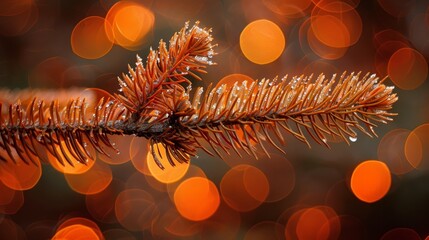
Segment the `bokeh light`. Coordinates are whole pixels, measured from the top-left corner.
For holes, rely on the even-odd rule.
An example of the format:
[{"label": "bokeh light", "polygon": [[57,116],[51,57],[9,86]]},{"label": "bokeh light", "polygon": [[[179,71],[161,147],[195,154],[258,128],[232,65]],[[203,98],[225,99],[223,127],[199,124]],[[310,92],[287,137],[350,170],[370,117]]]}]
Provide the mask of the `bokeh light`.
[{"label": "bokeh light", "polygon": [[385,42],[382,42],[378,47],[375,56],[375,67],[377,71],[380,76],[385,76],[389,74],[388,71],[388,65],[391,58],[394,53],[398,50],[402,48],[406,48],[408,47],[408,43],[402,41],[396,40],[389,40]]},{"label": "bokeh light", "polygon": [[301,17],[305,15],[305,10],[307,10],[310,6],[312,2],[311,0],[291,0],[287,1],[275,0],[274,1],[262,0],[263,4],[269,9],[273,12],[282,16],[284,16],[292,18],[296,18]]},{"label": "bokeh light", "polygon": [[[24,0],[14,1],[19,4],[19,3],[28,2],[20,6],[24,7],[20,9],[23,11],[15,15],[9,16],[2,16],[2,21],[0,21],[0,35],[12,37],[19,36],[26,34],[28,34],[37,23],[40,17],[39,8],[37,4],[33,1]],[[9,0],[4,2],[10,2]],[[10,4],[13,6],[14,4]]]},{"label": "bokeh light", "polygon": [[409,161],[405,154],[406,141],[411,133],[411,131],[404,129],[395,129],[385,134],[379,144],[377,153],[379,160],[387,164],[392,173],[400,175],[407,173],[418,167],[420,163],[421,159],[418,158],[419,154],[418,147],[420,146],[420,157],[421,155],[421,145],[420,145],[416,145],[420,143],[417,138],[413,138],[408,141],[412,141],[417,144],[413,145],[415,151],[412,152],[414,160]]},{"label": "bokeh light", "polygon": [[197,177],[207,178],[207,176],[203,170],[199,167],[191,163],[185,175],[178,181],[170,183],[166,185],[168,196],[169,194],[170,199],[174,202],[174,194],[178,186],[184,181],[190,178]]},{"label": "bokeh light", "polygon": [[418,135],[413,131],[411,131],[408,135],[405,141],[404,148],[404,152],[406,159],[410,165],[414,167],[414,168],[418,168],[421,162],[423,154],[423,149],[422,144]]},{"label": "bokeh light", "polygon": [[420,240],[421,238],[418,233],[414,230],[409,228],[394,228],[385,233],[380,239],[381,240],[400,240],[404,239],[411,240]]},{"label": "bokeh light", "polygon": [[23,12],[29,7],[30,7],[33,2],[33,0],[20,0],[16,1],[10,0],[4,0],[6,1],[2,1],[0,5],[0,16],[12,16],[17,15]]},{"label": "bokeh light", "polygon": [[56,221],[52,220],[48,220],[44,219],[46,220],[40,220],[36,222],[33,222],[25,227],[25,232],[27,236],[27,238],[32,238],[36,240],[43,239],[51,239],[53,233],[52,229],[54,229],[56,225]]},{"label": "bokeh light", "polygon": [[311,60],[309,59],[311,58],[306,56],[301,59],[299,63],[298,62],[299,69],[302,69],[302,74],[310,75],[313,74],[316,76],[320,75],[322,73],[327,75],[325,76],[331,76],[339,71],[337,67],[329,62],[328,60],[318,59],[320,60]]},{"label": "bokeh light", "polygon": [[155,19],[154,14],[148,9],[140,3],[132,1],[119,1],[111,7],[106,16],[106,30],[111,26],[113,34],[109,35],[111,40],[123,47],[132,50],[138,49],[142,44],[145,37],[153,27]]},{"label": "bokeh light", "polygon": [[385,196],[389,190],[391,185],[391,177],[389,168],[387,167],[385,163],[375,160],[368,160],[363,162],[356,166],[351,177],[350,187],[353,193],[356,197],[362,201],[369,203],[375,202],[379,200]]},{"label": "bokeh light", "polygon": [[411,90],[416,88],[420,86],[426,79],[428,75],[428,65],[424,57],[420,53],[413,49],[409,48],[401,48],[394,53],[391,57],[388,63],[388,71],[390,79],[400,88],[406,90]]},{"label": "bokeh light", "polygon": [[[359,6],[360,0],[344,0],[340,1],[336,0],[312,0],[312,1],[316,6],[317,7],[323,9],[327,11],[336,12],[340,12],[347,11],[351,9],[354,9]],[[348,6],[345,8],[341,8],[345,6]],[[348,5],[344,5],[344,3],[346,4]]]},{"label": "bokeh light", "polygon": [[44,60],[39,62],[32,70],[29,74],[28,79],[28,84],[30,87],[37,88],[62,87],[63,73],[72,65],[69,60],[58,56],[50,57]]},{"label": "bokeh light", "polygon": [[212,240],[221,239],[237,239],[240,232],[240,227],[242,222],[242,218],[240,214],[222,203],[214,214],[210,218],[205,221],[197,222],[201,229],[199,236],[200,235],[202,239],[214,239]]},{"label": "bokeh light", "polygon": [[298,239],[327,239],[320,236],[324,234],[323,231],[323,226],[328,223],[328,219],[326,216],[321,210],[311,208],[304,211],[301,215],[299,219],[296,227],[296,231]]},{"label": "bokeh light", "polygon": [[[327,1],[323,0],[318,3],[311,13],[312,19],[312,27],[315,34],[319,40],[329,46],[336,47],[348,47],[357,43],[361,36],[362,32],[362,21],[360,16],[353,6],[344,1]],[[321,22],[319,17],[323,17]],[[329,35],[339,35],[336,37]],[[331,28],[327,27],[329,24]]]},{"label": "bokeh light", "polygon": [[96,59],[102,57],[108,53],[112,49],[113,45],[112,41],[107,37],[112,35],[111,31],[111,26],[104,18],[96,16],[91,16],[84,19],[77,23],[71,34],[71,46],[74,53],[79,56],[83,58],[90,59]]},{"label": "bokeh light", "polygon": [[[89,219],[82,217],[72,217],[70,218],[66,217],[60,221],[57,230],[57,232],[53,239],[73,239],[77,237],[80,237],[84,239],[103,239],[103,236],[99,227],[95,222]],[[94,238],[94,234],[96,237],[98,238]]]},{"label": "bokeh light", "polygon": [[267,196],[264,202],[276,202],[281,200],[285,198],[291,194],[295,187],[296,179],[296,175],[294,167],[290,161],[282,155],[277,154],[273,153],[270,158],[264,157],[261,160],[251,163],[256,167],[263,172],[268,182],[269,186],[269,191]]},{"label": "bokeh light", "polygon": [[224,175],[220,184],[220,189],[222,197],[227,204],[232,208],[238,211],[243,212],[251,211],[261,205],[267,198],[270,188],[267,178],[263,172],[257,168],[249,165],[242,164],[232,168]]},{"label": "bokeh light", "polygon": [[39,19],[39,9],[38,5],[35,1],[31,0],[21,0],[13,1],[7,0],[0,3],[0,15],[1,19],[0,24],[0,35],[8,36],[10,37],[23,35],[29,32],[36,24]]},{"label": "bokeh light", "polygon": [[198,222],[192,221],[183,217],[177,210],[176,208],[170,208],[169,206],[170,202],[168,202],[168,205],[164,203],[163,205],[167,205],[166,209],[161,215],[159,219],[155,220],[155,223],[162,223],[160,224],[154,224],[154,227],[151,229],[153,236],[160,238],[167,238],[190,237],[194,236],[200,232],[200,230],[198,226]]},{"label": "bokeh light", "polygon": [[332,47],[327,45],[322,42],[316,37],[312,27],[311,26],[311,19],[307,19],[300,27],[300,41],[301,45],[308,45],[312,52],[318,56],[323,59],[332,60],[338,59],[342,57],[347,53],[348,47]]},{"label": "bokeh light", "polygon": [[[11,199],[4,199],[7,200],[2,204],[0,206],[0,215],[3,214],[8,214],[10,215],[15,214],[23,207],[24,203],[24,195],[22,191],[14,191]],[[9,190],[6,190],[5,194],[7,194],[7,191]],[[8,198],[11,196],[7,197]]]},{"label": "bokeh light", "polygon": [[311,239],[321,239],[319,240],[328,239],[338,239],[341,229],[341,224],[338,216],[335,211],[331,208],[323,205],[299,209],[295,210],[291,209],[292,213],[288,219],[284,232],[286,239],[304,239],[302,240]]},{"label": "bokeh light", "polygon": [[37,160],[36,164],[31,163],[31,162],[27,164],[21,161],[15,163],[11,160],[7,162],[0,162],[0,180],[3,184],[12,189],[17,190],[27,190],[33,188],[37,183],[40,179],[42,174],[42,169],[39,162]]},{"label": "bokeh light", "polygon": [[193,221],[185,218],[174,208],[169,209],[158,221],[162,225],[155,228],[153,232],[157,237],[161,236],[165,238],[181,238],[204,239],[236,239],[239,231],[241,220],[240,214],[223,204],[221,204],[214,214],[210,218],[203,221]]},{"label": "bokeh light", "polygon": [[160,182],[165,183],[170,183],[175,182],[182,178],[186,173],[189,167],[190,163],[180,163],[173,159],[177,164],[174,166],[171,165],[168,160],[165,148],[161,144],[157,144],[155,147],[157,153],[159,151],[161,155],[160,155],[159,159],[165,168],[162,169],[156,164],[152,154],[148,150],[146,160],[143,159],[143,161],[147,161],[147,166],[149,171],[152,176]]},{"label": "bokeh light", "polygon": [[299,219],[302,214],[306,209],[299,208],[295,207],[290,208],[292,209],[288,209],[282,214],[281,218],[287,218],[285,227],[284,232],[286,240],[287,239],[298,239],[297,232],[296,230]]},{"label": "bokeh light", "polygon": [[82,194],[94,194],[98,193],[102,191],[111,183],[112,179],[112,172],[110,167],[106,164],[100,161],[95,163],[93,167],[89,170],[84,173],[78,175],[74,174],[65,174],[66,181],[71,188],[75,191]]},{"label": "bokeh light", "polygon": [[393,29],[384,29],[374,34],[373,39],[374,43],[376,47],[377,48],[381,47],[384,44],[388,42],[392,42],[396,41],[401,42],[407,45],[409,44],[409,42],[405,36],[400,32]]},{"label": "bokeh light", "polygon": [[2,193],[0,196],[0,206],[2,206],[10,203],[13,199],[15,194],[15,190],[4,185],[2,181],[0,181],[0,192]]},{"label": "bokeh light", "polygon": [[240,46],[242,51],[246,58],[253,62],[257,64],[267,64],[272,62],[279,58],[283,51],[285,47],[286,43],[285,37],[282,31],[278,25],[271,21],[265,19],[261,19],[250,23],[245,27],[241,33],[240,38]]},{"label": "bokeh light", "polygon": [[116,198],[119,193],[123,191],[125,187],[123,182],[119,180],[113,179],[111,183],[102,191],[98,193],[85,196],[86,208],[93,218],[101,222],[106,223],[113,223],[117,222],[115,214],[115,210],[114,207]]},{"label": "bokeh light", "polygon": [[252,226],[246,233],[244,237],[244,240],[251,240],[270,239],[284,239],[283,237],[284,227],[280,224],[273,221],[262,221]]},{"label": "bokeh light", "polygon": [[8,218],[7,218],[0,220],[0,236],[5,239],[18,240],[22,239],[26,239],[26,235],[23,229],[12,220]]},{"label": "bokeh light", "polygon": [[100,239],[95,231],[91,228],[83,225],[77,224],[75,225],[71,225],[66,227],[55,233],[51,240],[98,240]]},{"label": "bokeh light", "polygon": [[404,147],[404,151],[406,158],[410,164],[417,168],[425,169],[429,166],[427,161],[423,161],[429,157],[429,152],[427,147],[429,143],[429,123],[425,123],[418,126],[411,131],[407,137]]},{"label": "bokeh light", "polygon": [[144,190],[135,188],[133,189],[126,189],[119,194],[116,198],[115,205],[115,211],[116,217],[119,223],[125,228],[131,231],[142,231],[151,227],[152,220],[156,218],[158,214],[158,208],[152,195],[148,192]]},{"label": "bokeh light", "polygon": [[210,217],[215,213],[219,206],[220,201],[219,193],[215,184],[211,181],[206,178],[200,177],[194,177],[185,180],[177,187],[174,196],[174,202],[177,209],[182,216],[190,220],[195,221],[199,221],[204,220]]},{"label": "bokeh light", "polygon": [[327,46],[339,48],[347,47],[351,44],[349,31],[345,25],[337,18],[331,15],[323,15],[321,16],[317,16],[313,18],[311,24],[313,32],[319,41],[327,45]]}]

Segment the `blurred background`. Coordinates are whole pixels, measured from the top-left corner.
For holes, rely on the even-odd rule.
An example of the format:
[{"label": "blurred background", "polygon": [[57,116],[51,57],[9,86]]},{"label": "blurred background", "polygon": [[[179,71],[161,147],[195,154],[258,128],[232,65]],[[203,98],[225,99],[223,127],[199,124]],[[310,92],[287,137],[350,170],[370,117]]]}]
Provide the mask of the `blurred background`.
[{"label": "blurred background", "polygon": [[[52,0],[1,0],[0,5],[0,89],[43,89],[46,97],[59,96],[65,90],[73,88],[64,98],[79,94],[98,97],[118,91],[117,76],[128,71],[127,64],[134,66],[137,54],[144,59],[151,46],[156,49],[160,38],[166,41],[188,21],[192,24],[198,20],[201,27],[212,28],[217,55],[212,59],[217,65],[208,67],[202,81],[193,84],[201,87],[220,81],[232,81],[324,73],[329,78],[335,73],[352,72],[375,73],[382,78],[389,75],[386,85],[394,85],[399,98],[393,109],[398,114],[391,123],[377,127],[378,138],[371,139],[360,133],[349,145],[334,138],[329,139],[331,149],[313,143],[311,148],[287,135],[286,155],[270,148],[271,159],[259,153],[259,161],[249,157],[228,156],[223,160],[200,151],[190,164],[159,170],[147,154],[147,142],[143,139],[128,137],[112,137],[121,153],[112,159],[101,156],[86,166],[63,167],[50,158],[40,159],[50,163],[39,167],[5,164],[0,169],[0,239],[68,239],[128,239],[409,239],[429,239],[429,98],[428,68],[429,50],[429,0],[239,0],[235,1],[215,0],[68,1]],[[15,94],[2,90],[4,102]]]}]

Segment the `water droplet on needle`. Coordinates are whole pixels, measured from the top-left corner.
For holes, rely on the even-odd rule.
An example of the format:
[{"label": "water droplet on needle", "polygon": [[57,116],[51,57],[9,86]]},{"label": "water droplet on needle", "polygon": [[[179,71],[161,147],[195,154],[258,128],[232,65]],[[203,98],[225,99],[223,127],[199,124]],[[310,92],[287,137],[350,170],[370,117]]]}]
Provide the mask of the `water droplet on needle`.
[{"label": "water droplet on needle", "polygon": [[357,137],[350,136],[349,139],[351,142],[356,142],[357,141]]}]

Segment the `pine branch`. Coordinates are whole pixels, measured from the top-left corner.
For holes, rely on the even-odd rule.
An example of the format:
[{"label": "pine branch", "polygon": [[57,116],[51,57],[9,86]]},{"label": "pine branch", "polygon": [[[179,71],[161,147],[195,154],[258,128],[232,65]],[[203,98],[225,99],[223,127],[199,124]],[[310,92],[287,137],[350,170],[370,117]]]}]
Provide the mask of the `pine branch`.
[{"label": "pine branch", "polygon": [[[318,143],[327,146],[327,136],[337,136],[348,142],[356,138],[356,129],[370,136],[376,135],[373,129],[377,123],[387,123],[396,114],[388,112],[397,100],[396,94],[392,93],[393,87],[388,87],[374,75],[344,74],[338,78],[334,75],[330,80],[321,75],[312,81],[312,76],[306,76],[249,82],[236,83],[232,86],[222,85],[214,88],[208,87],[204,94],[203,88],[196,89],[191,100],[191,78],[201,79],[196,73],[204,73],[207,65],[213,65],[211,59],[214,55],[210,30],[198,27],[198,23],[191,27],[186,26],[172,37],[167,48],[167,44],[161,40],[157,51],[150,50],[146,63],[142,64],[142,59],[138,57],[135,69],[129,66],[129,74],[124,74],[118,79],[121,93],[101,99],[98,103],[89,104],[89,100],[83,98],[71,99],[65,103],[54,100],[49,101],[36,98],[23,102],[16,100],[12,105],[3,100],[0,104],[0,149],[4,154],[0,154],[0,160],[38,164],[41,149],[45,150],[57,158],[60,163],[74,165],[77,161],[84,164],[91,159],[91,148],[102,154],[108,155],[105,148],[114,148],[108,137],[115,134],[133,135],[149,139],[151,151],[158,166],[163,168],[159,157],[166,157],[171,165],[190,161],[190,157],[195,156],[200,148],[212,155],[223,156],[222,152],[229,154],[234,151],[241,156],[243,151],[256,157],[256,147],[259,146],[269,155],[263,142],[268,143],[283,151],[279,144],[284,142],[283,133],[286,132],[309,145],[307,134]],[[166,156],[161,156],[158,143],[166,148]]]}]

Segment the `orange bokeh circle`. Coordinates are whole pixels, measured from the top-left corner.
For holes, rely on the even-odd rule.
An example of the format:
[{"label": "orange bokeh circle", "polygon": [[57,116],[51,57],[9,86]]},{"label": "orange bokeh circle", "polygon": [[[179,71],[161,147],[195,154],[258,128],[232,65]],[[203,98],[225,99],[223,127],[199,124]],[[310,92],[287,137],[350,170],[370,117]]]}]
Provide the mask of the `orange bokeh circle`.
[{"label": "orange bokeh circle", "polygon": [[57,232],[55,234],[52,238],[52,240],[97,240],[101,239],[95,231],[91,228],[84,225],[78,224],[74,224],[76,225],[71,225],[64,228],[63,228]]},{"label": "orange bokeh circle", "polygon": [[71,37],[71,46],[74,53],[79,56],[83,58],[90,59],[96,59],[101,57],[105,55],[112,49],[113,45],[112,41],[109,39],[108,34],[112,35],[111,34],[111,26],[104,18],[97,16],[89,16],[77,23],[72,32]]},{"label": "orange bokeh circle", "polygon": [[[328,17],[326,18],[322,18],[322,21],[316,25],[312,26],[317,38],[322,42],[323,42],[327,45],[335,47],[349,47],[357,43],[361,36],[363,27],[361,17],[357,11],[348,3],[341,1],[330,2],[322,0],[323,4],[319,4],[312,10],[311,17],[312,25],[316,19],[317,22],[318,17]],[[331,36],[333,35],[339,35],[337,36]]]},{"label": "orange bokeh circle", "polygon": [[305,15],[305,11],[309,8],[311,4],[311,0],[290,0],[286,1],[280,0],[262,0],[263,3],[268,9],[277,14],[291,18],[295,18],[301,17]]},{"label": "orange bokeh circle", "polygon": [[420,86],[426,79],[428,75],[428,65],[423,55],[411,48],[401,48],[394,53],[390,58],[387,67],[390,78],[394,83],[398,87],[405,90],[411,90],[416,88]]},{"label": "orange bokeh circle", "polygon": [[264,173],[256,167],[244,164],[242,164],[232,168],[224,175],[220,184],[221,195],[224,200],[229,206],[237,211],[244,212],[250,211],[261,205],[266,199],[269,193],[270,185]]},{"label": "orange bokeh circle", "polygon": [[279,58],[285,48],[286,42],[284,35],[282,31],[278,25],[271,21],[264,19],[260,19],[250,23],[245,27],[241,33],[240,38],[240,46],[243,53],[246,58],[251,61],[257,64],[267,64],[272,62]]},{"label": "orange bokeh circle", "polygon": [[403,148],[405,156],[407,160],[413,167],[425,169],[428,167],[427,161],[423,161],[423,159],[427,159],[429,155],[429,152],[425,146],[428,146],[429,142],[429,123],[425,123],[418,126],[411,131],[407,137],[404,148]]},{"label": "orange bokeh circle", "polygon": [[[341,230],[341,226],[340,219],[336,212],[331,208],[327,206],[322,205],[312,207],[294,210],[293,208],[288,211],[293,211],[290,216],[287,220],[286,226],[284,232],[286,239],[298,239],[307,240],[316,239],[323,240],[334,239],[338,239]],[[287,212],[286,211],[280,220],[287,216]]]},{"label": "orange bokeh circle", "polygon": [[63,220],[58,226],[57,231],[55,235],[52,239],[58,239],[56,240],[65,239],[103,239],[103,236],[99,227],[95,222],[89,219],[81,217],[74,217]]},{"label": "orange bokeh circle", "polygon": [[362,201],[369,203],[375,202],[379,200],[385,196],[389,190],[391,185],[391,176],[390,171],[386,164],[382,162],[375,160],[369,160],[361,163],[355,168],[352,174],[350,183],[351,189],[355,196]]},{"label": "orange bokeh circle", "polygon": [[155,17],[151,11],[141,4],[133,1],[119,1],[110,8],[106,16],[106,25],[110,24],[112,27],[112,34],[108,35],[109,39],[119,45],[127,49],[135,50],[142,45],[144,37],[147,35],[154,25]]},{"label": "orange bokeh circle", "polygon": [[341,20],[331,15],[324,15],[318,16],[312,18],[311,26],[315,35],[318,39],[320,41],[328,46],[332,47],[341,48],[350,46],[350,36],[348,28],[344,24]]},{"label": "orange bokeh circle", "polygon": [[[32,163],[27,164],[19,160],[15,164],[11,159],[7,162],[0,162],[0,180],[3,184],[12,189],[17,190],[28,190],[34,187],[40,179],[42,174],[42,169],[41,164],[37,161],[36,165]],[[2,150],[0,154],[4,154]]]},{"label": "orange bokeh circle", "polygon": [[219,193],[215,184],[211,181],[206,178],[202,177],[192,177],[182,182],[176,189],[174,195],[174,202],[177,209],[180,214],[184,217],[190,220],[195,221],[201,221],[206,219],[212,216],[217,210],[220,204],[220,200]]},{"label": "orange bokeh circle", "polygon": [[124,183],[114,178],[107,188],[100,192],[96,194],[86,195],[85,200],[86,208],[93,218],[101,222],[106,223],[115,223],[117,222],[115,214],[115,210],[113,206],[115,205],[116,196],[125,189]]},{"label": "orange bokeh circle", "polygon": [[332,47],[325,44],[318,39],[315,35],[313,30],[310,26],[307,31],[307,41],[309,46],[314,53],[320,57],[324,59],[331,60],[339,59],[345,55],[348,49],[348,47]]},{"label": "orange bokeh circle", "polygon": [[125,228],[132,231],[142,231],[151,227],[152,221],[158,217],[158,208],[154,199],[152,195],[148,192],[141,189],[133,188],[131,189],[126,189],[119,194],[116,199],[115,204],[115,211],[116,217],[119,223]]},{"label": "orange bokeh circle", "polygon": [[[419,139],[417,135],[413,135],[410,130],[398,128],[390,131],[384,135],[380,142],[378,146],[377,153],[379,160],[385,162],[388,166],[392,173],[400,175],[407,173],[413,170],[419,166],[421,161],[421,156],[420,158],[422,151]],[[405,151],[407,146],[412,147],[413,151]],[[408,159],[406,155],[412,156],[413,159]],[[409,141],[408,145],[405,144]],[[409,145],[411,143],[414,145]]]},{"label": "orange bokeh circle", "polygon": [[72,174],[65,174],[66,180],[71,189],[72,189],[76,192],[87,195],[100,193],[102,191],[109,185],[112,180],[112,171],[109,165],[108,165],[100,161],[99,160],[92,168],[86,172],[78,175]]}]

